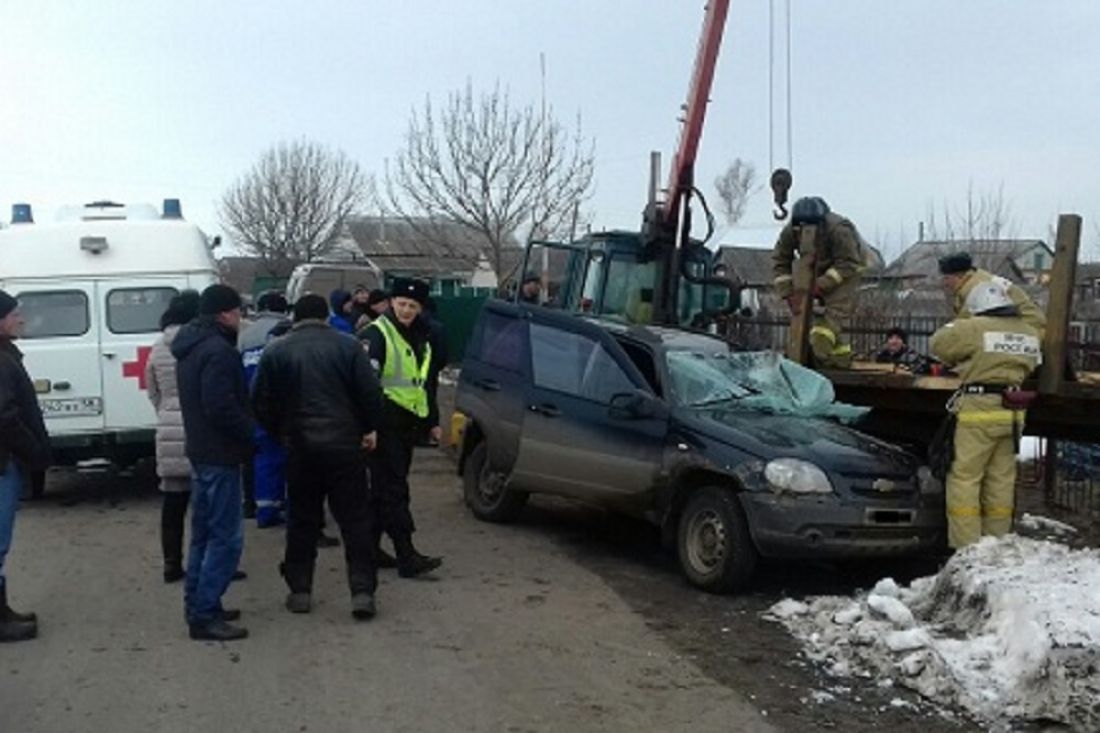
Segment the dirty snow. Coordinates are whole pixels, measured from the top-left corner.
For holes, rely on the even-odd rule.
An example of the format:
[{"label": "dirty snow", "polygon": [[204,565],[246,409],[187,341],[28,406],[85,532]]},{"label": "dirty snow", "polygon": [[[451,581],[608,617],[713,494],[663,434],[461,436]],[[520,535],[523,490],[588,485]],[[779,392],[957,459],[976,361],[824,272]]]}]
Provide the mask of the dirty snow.
[{"label": "dirty snow", "polygon": [[957,553],[936,576],[917,579],[905,588],[885,578],[871,592],[852,597],[824,596],[799,601],[784,599],[770,609],[767,616],[786,626],[803,643],[809,657],[823,664],[830,675],[889,679],[945,706],[960,706],[992,726],[1004,726],[1014,720],[1055,720],[1080,731],[1100,731],[1100,550],[1074,550],[1060,544],[1011,535],[1000,540],[988,538]]}]

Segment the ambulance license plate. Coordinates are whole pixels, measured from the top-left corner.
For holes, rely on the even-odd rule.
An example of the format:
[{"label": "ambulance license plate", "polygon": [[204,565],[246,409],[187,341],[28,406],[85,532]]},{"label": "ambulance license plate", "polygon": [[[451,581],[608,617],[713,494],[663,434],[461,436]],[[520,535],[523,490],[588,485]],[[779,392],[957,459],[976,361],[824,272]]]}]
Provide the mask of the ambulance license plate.
[{"label": "ambulance license plate", "polygon": [[39,401],[41,410],[45,417],[68,417],[91,416],[102,414],[102,402],[100,397],[89,397],[87,398],[59,399],[48,399]]}]

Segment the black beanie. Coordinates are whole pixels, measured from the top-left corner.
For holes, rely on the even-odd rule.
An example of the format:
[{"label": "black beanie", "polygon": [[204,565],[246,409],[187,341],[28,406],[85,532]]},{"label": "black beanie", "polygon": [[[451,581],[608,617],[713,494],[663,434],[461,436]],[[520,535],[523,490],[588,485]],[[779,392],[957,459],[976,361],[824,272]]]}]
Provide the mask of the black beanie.
[{"label": "black beanie", "polygon": [[370,291],[367,302],[367,306],[374,306],[389,299],[389,295],[384,290],[378,289]]},{"label": "black beanie", "polygon": [[18,307],[18,300],[4,291],[0,289],[0,319],[7,317],[8,315]]},{"label": "black beanie", "polygon": [[231,287],[223,284],[215,284],[206,288],[202,293],[200,299],[200,313],[204,315],[214,315],[240,308],[242,301],[237,291]]},{"label": "black beanie", "polygon": [[293,305],[293,321],[296,323],[300,321],[311,319],[318,320],[324,320],[328,318],[329,314],[329,308],[327,303],[322,296],[314,294],[305,294]]}]

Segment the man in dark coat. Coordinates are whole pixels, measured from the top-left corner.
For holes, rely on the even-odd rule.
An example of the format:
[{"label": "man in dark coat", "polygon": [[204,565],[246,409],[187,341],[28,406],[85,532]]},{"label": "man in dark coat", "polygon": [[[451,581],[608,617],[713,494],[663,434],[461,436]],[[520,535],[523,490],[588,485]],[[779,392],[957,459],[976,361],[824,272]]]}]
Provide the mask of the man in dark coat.
[{"label": "man in dark coat", "polygon": [[31,472],[46,470],[50,459],[50,445],[33,384],[22,363],[22,354],[13,342],[23,335],[24,322],[15,298],[0,289],[0,642],[28,640],[37,636],[37,620],[35,614],[19,614],[8,606],[4,562],[11,545],[16,511],[24,485],[29,481]]},{"label": "man in dark coat", "polygon": [[381,390],[367,354],[357,341],[326,324],[327,308],[321,296],[305,295],[294,305],[294,325],[287,335],[269,345],[262,354],[253,388],[253,403],[256,416],[266,431],[288,447],[288,519],[285,561],[280,568],[290,590],[286,605],[291,612],[304,613],[310,611],[316,548],[323,521],[323,503],[326,498],[343,535],[353,614],[359,620],[375,616],[376,571],[373,554],[374,506],[369,502],[364,448],[372,448],[376,440],[376,425],[381,409]]},{"label": "man in dark coat", "polygon": [[243,547],[240,465],[253,458],[255,423],[247,412],[248,392],[236,340],[241,318],[241,300],[238,292],[227,286],[215,283],[201,293],[199,317],[180,329],[170,349],[177,360],[178,389],[186,438],[185,451],[192,465],[192,532],[185,591],[185,613],[192,639],[225,641],[247,637],[247,630],[227,623],[239,614],[223,610],[221,600],[237,568]]},{"label": "man in dark coat", "polygon": [[442,559],[423,555],[414,548],[412,537],[415,527],[410,510],[409,475],[414,448],[426,432],[437,443],[441,436],[434,396],[427,388],[432,362],[429,326],[419,316],[428,297],[428,285],[422,281],[410,279],[395,280],[391,295],[391,309],[374,321],[365,333],[363,343],[380,378],[384,396],[377,446],[371,458],[372,497],[377,504],[379,524],[375,531],[375,547],[383,531],[392,539],[396,553],[396,563],[401,577],[411,578],[440,567]]}]

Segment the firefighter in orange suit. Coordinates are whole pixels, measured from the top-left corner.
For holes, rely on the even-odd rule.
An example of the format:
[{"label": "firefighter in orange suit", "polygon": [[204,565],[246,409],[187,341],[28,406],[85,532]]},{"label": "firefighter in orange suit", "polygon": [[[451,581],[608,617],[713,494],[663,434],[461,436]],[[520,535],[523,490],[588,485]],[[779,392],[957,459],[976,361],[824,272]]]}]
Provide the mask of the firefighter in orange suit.
[{"label": "firefighter in orange suit", "polygon": [[[818,197],[804,197],[795,202],[791,214],[791,221],[780,234],[773,251],[773,282],[779,296],[787,301],[795,316],[799,307],[794,295],[796,289],[809,288],[813,291],[815,310],[810,340],[815,366],[826,368],[848,368],[852,360],[852,350],[845,329],[854,309],[865,262],[865,255],[860,236],[851,221],[830,211],[825,201]],[[803,225],[815,225],[817,229],[813,252],[799,252]],[[799,272],[794,272],[796,252]]]},{"label": "firefighter in orange suit", "polygon": [[929,348],[936,358],[958,371],[963,382],[948,406],[957,419],[953,445],[955,454],[947,477],[948,542],[952,548],[962,548],[985,535],[1002,536],[1011,530],[1014,507],[1017,443],[1024,419],[1028,395],[1019,391],[1020,384],[1041,362],[1039,331],[1025,321],[1004,285],[994,279],[975,284],[970,290],[964,305],[971,316],[950,322],[933,334]]}]

